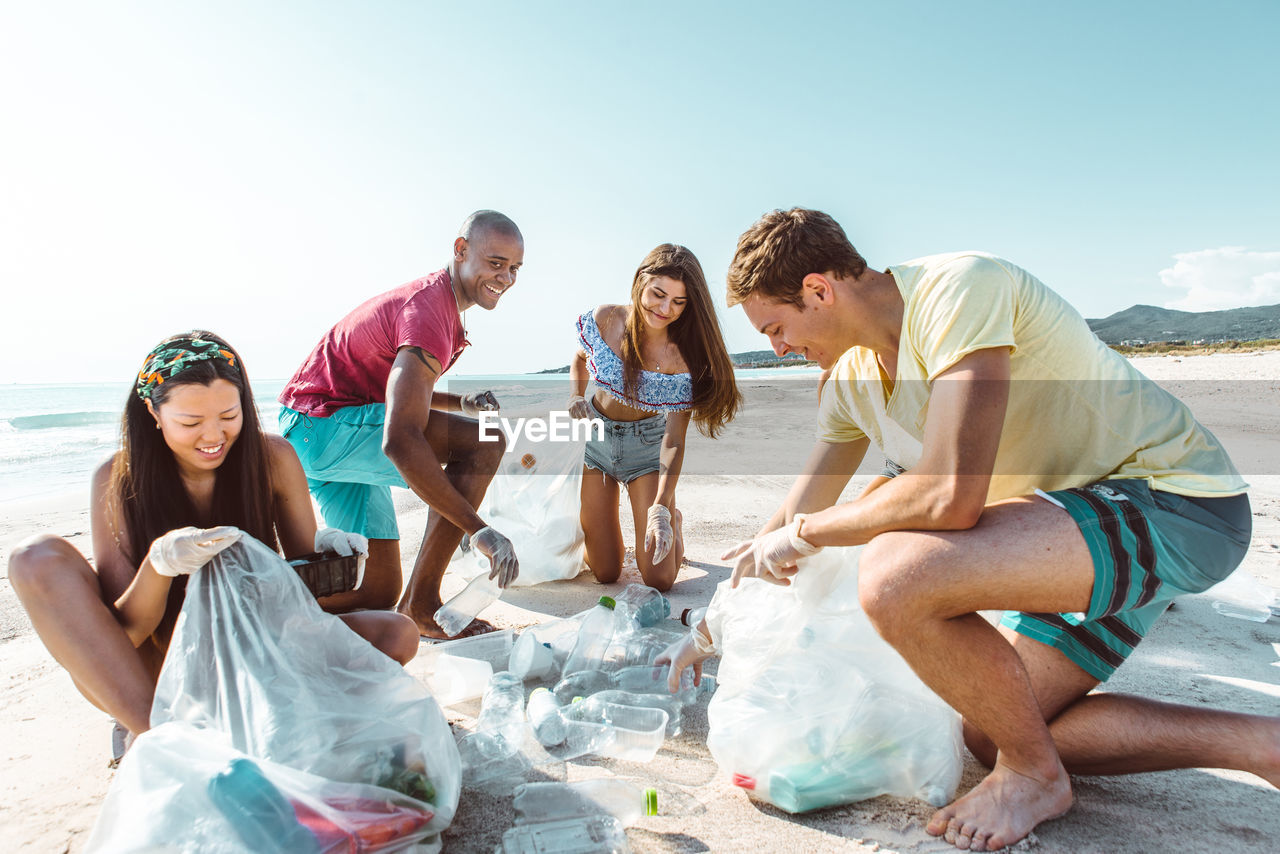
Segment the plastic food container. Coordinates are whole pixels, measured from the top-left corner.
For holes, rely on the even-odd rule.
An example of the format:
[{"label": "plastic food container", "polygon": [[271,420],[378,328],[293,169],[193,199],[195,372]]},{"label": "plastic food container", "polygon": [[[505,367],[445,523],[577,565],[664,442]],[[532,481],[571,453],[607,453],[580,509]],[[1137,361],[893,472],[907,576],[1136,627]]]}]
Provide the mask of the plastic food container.
[{"label": "plastic food container", "polygon": [[627,761],[646,762],[651,761],[664,743],[669,714],[664,710],[650,707],[628,706],[587,697],[564,708],[564,714],[567,719],[602,724],[613,727],[617,735],[613,744],[603,750],[602,755]]},{"label": "plastic food container", "polygon": [[355,589],[358,571],[358,555],[342,556],[334,552],[306,554],[288,561],[314,596],[318,598]]}]

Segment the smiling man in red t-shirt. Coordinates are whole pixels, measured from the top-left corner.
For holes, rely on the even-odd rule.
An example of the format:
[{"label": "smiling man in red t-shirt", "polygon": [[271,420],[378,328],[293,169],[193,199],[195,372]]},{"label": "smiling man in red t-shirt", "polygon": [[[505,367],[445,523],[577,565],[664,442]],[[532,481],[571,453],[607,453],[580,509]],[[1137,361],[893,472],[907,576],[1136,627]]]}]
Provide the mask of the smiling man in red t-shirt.
[{"label": "smiling man in red t-shirt", "polygon": [[[280,431],[296,448],[327,524],[363,534],[370,540],[365,578],[357,590],[324,598],[321,603],[329,612],[391,607],[400,596],[402,576],[398,529],[389,486],[409,487],[431,507],[425,536],[398,610],[415,620],[422,636],[444,637],[432,616],[441,603],[439,588],[447,563],[464,533],[470,534],[473,546],[490,558],[492,574],[504,588],[519,570],[511,541],[490,527],[475,513],[506,447],[502,441],[480,442],[475,415],[499,407],[491,392],[459,396],[434,390],[437,382],[468,344],[460,314],[474,304],[491,311],[515,281],[523,260],[523,237],[514,222],[497,211],[481,210],[468,217],[454,242],[452,260],[446,268],[367,300],[336,324],[322,339],[281,392]],[[490,624],[476,619],[462,635],[492,630]]]}]

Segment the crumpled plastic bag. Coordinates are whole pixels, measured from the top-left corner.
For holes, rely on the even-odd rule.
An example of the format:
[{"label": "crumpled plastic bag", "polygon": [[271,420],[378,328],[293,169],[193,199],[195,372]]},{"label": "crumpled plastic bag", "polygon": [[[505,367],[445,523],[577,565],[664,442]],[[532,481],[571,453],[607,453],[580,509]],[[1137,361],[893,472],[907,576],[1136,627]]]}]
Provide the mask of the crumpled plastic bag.
[{"label": "crumpled plastic bag", "polygon": [[[485,522],[511,540],[519,562],[519,573],[511,587],[530,586],[549,581],[573,578],[585,570],[584,535],[580,521],[582,471],[587,432],[585,426],[579,426],[577,441],[530,441],[524,432],[509,446],[477,512]],[[455,553],[449,569],[468,579],[489,570],[477,550]],[[504,417],[515,418],[514,414],[503,413]]]},{"label": "crumpled plastic bag", "polygon": [[961,717],[917,678],[903,659],[877,633],[857,602],[857,561],[861,547],[831,548],[802,561],[790,588],[748,578],[735,591],[726,580],[719,585],[705,616],[709,631],[722,656],[717,673],[718,688],[708,707],[708,746],[720,768],[753,796],[793,813],[858,801],[884,794],[921,798],[939,807],[953,798],[962,770]]},{"label": "crumpled plastic bag", "polygon": [[331,852],[400,852],[431,836],[432,809],[418,800],[376,786],[336,782],[263,759],[252,759],[228,745],[225,734],[171,720],[141,735],[119,766],[86,850],[97,852],[197,852],[207,854],[327,854]]},{"label": "crumpled plastic bag", "polygon": [[[271,769],[277,765],[308,774],[325,786],[332,782],[374,787],[388,803],[411,803],[433,815],[409,840],[433,840],[451,822],[459,797],[461,774],[458,751],[443,714],[425,686],[332,615],[324,613],[293,570],[276,552],[247,535],[191,577],[157,686],[151,714],[152,730],[139,736],[121,764],[93,838],[104,851],[146,850],[139,840],[151,837],[139,818],[150,814],[149,804],[173,795],[172,786],[202,790],[208,785],[207,766],[194,767],[184,776],[171,773],[173,745],[181,739],[207,741],[263,764],[264,773],[275,782]],[[166,816],[166,826],[189,827],[193,836],[211,817],[206,811]],[[155,838],[185,851],[205,851],[183,834],[166,833]],[[169,734],[170,723],[186,725],[182,736]],[[399,841],[389,848],[358,848],[349,850],[397,850]],[[195,803],[184,796],[174,803]]]}]

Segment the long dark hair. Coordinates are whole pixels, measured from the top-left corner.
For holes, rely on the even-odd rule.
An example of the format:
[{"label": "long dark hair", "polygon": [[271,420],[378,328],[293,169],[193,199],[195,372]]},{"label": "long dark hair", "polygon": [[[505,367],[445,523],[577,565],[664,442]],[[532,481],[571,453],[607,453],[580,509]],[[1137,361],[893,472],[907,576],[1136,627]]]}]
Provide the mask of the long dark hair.
[{"label": "long dark hair", "polygon": [[188,338],[215,342],[232,355],[233,359],[211,359],[190,364],[151,389],[150,397],[153,407],[160,408],[176,386],[193,384],[208,385],[221,378],[238,388],[243,419],[241,432],[216,471],[212,511],[207,519],[199,513],[183,485],[176,460],[142,398],[131,388],[121,423],[122,448],[113,467],[109,495],[128,535],[128,559],[137,567],[155,539],[172,529],[188,526],[207,527],[232,524],[270,546],[278,548],[273,511],[273,495],[267,446],[247,375],[238,353],[221,338],[206,331],[197,330],[166,339],[159,347]]},{"label": "long dark hair", "polygon": [[687,300],[684,312],[666,328],[691,373],[693,397],[692,419],[704,435],[714,438],[721,428],[733,418],[741,402],[734,375],[732,362],[725,346],[702,267],[692,252],[681,245],[662,244],[649,252],[638,268],[633,279],[630,308],[627,314],[621,354],[624,372],[624,396],[635,399],[642,367],[640,356],[641,316],[640,294],[652,279],[664,276],[683,282]]}]

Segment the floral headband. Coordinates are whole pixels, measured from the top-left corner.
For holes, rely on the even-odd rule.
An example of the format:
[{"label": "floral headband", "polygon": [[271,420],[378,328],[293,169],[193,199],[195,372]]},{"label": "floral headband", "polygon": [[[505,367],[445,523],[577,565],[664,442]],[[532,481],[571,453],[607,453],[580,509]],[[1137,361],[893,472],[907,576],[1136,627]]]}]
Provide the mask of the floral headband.
[{"label": "floral headband", "polygon": [[204,339],[183,337],[169,340],[157,346],[145,359],[137,377],[135,392],[141,400],[149,400],[156,388],[178,373],[199,362],[213,360],[224,360],[231,368],[236,368],[236,358],[234,353],[216,342]]}]

